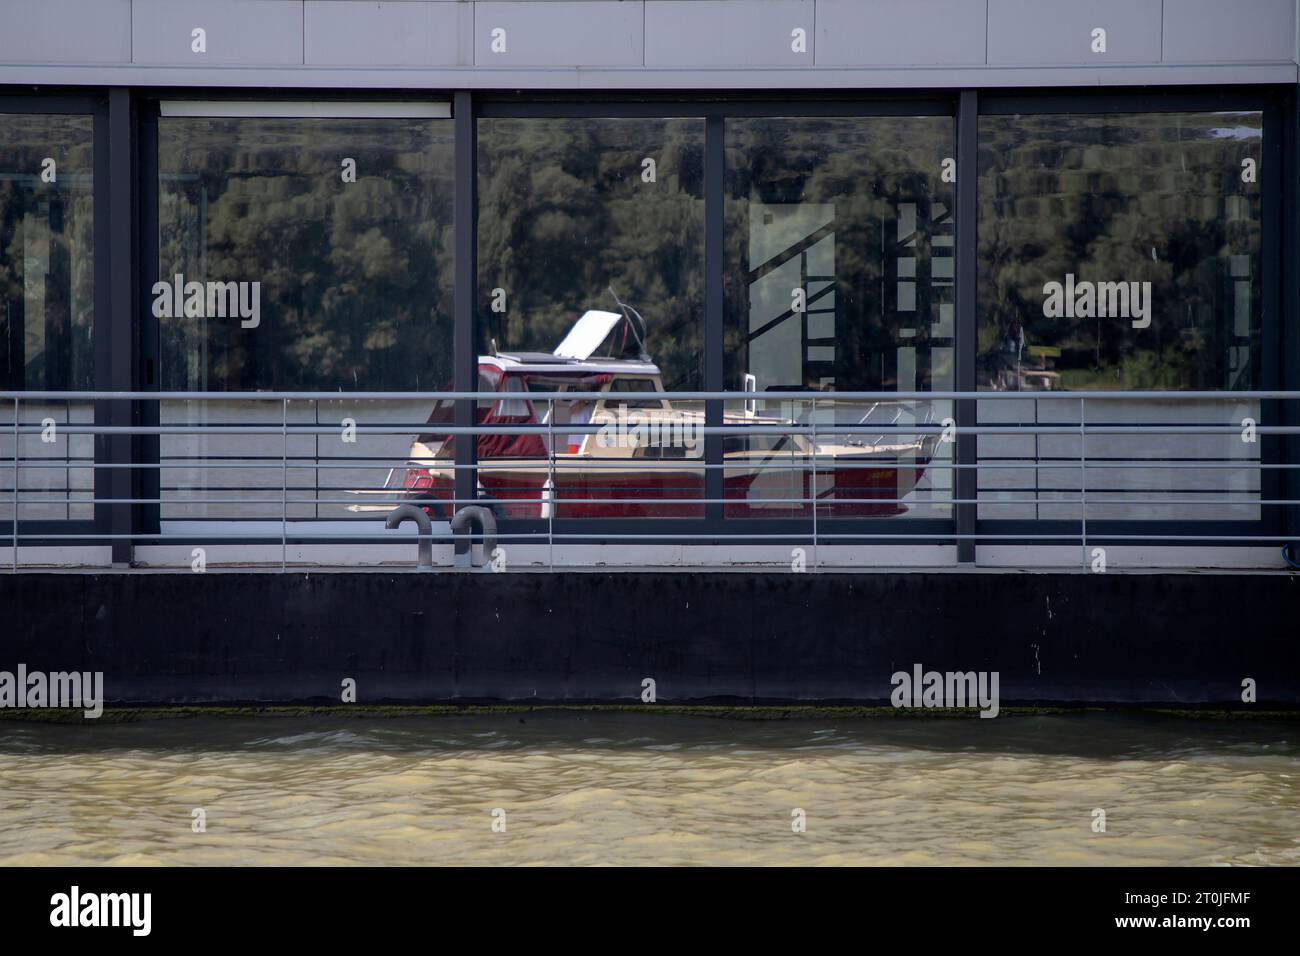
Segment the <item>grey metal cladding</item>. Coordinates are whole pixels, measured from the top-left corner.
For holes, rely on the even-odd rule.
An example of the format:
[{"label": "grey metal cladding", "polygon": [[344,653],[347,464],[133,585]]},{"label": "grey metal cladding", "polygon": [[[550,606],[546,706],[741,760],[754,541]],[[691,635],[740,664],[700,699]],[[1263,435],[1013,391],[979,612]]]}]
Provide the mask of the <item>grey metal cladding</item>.
[{"label": "grey metal cladding", "polygon": [[[645,66],[650,67],[810,67],[814,65],[815,49],[814,25],[816,8],[813,0],[648,0],[645,4]],[[795,30],[803,30],[804,52],[797,52]]]},{"label": "grey metal cladding", "polygon": [[304,11],[304,42],[305,60],[308,65],[365,66],[376,64],[399,67],[454,66],[459,63],[458,22],[467,5],[445,0],[418,2],[412,0],[306,0]]},{"label": "grey metal cladding", "polygon": [[480,68],[526,67],[642,67],[644,49],[643,23],[644,11],[642,2],[607,0],[552,0],[545,2],[510,1],[475,3],[474,42],[474,64]]},{"label": "grey metal cladding", "polygon": [[[207,67],[233,65],[301,65],[303,61],[303,0],[134,0],[132,31],[134,63]],[[198,28],[206,33],[206,53],[194,52],[192,34]]]},{"label": "grey metal cladding", "polygon": [[[1296,0],[476,0],[0,0],[0,84],[70,85],[532,89],[765,89],[1085,86],[1293,83],[1297,82]],[[794,29],[808,29],[806,54],[791,47]],[[206,30],[206,53],[192,51],[192,30]],[[1106,30],[1106,52],[1092,52],[1093,29]],[[492,30],[504,30],[502,52],[493,51]]]},{"label": "grey metal cladding", "polygon": [[817,0],[817,66],[915,66],[984,64],[985,59],[986,0]]},{"label": "grey metal cladding", "polygon": [[1163,60],[1168,63],[1214,62],[1219,63],[1263,61],[1268,62],[1294,61],[1296,57],[1296,3],[1292,0],[1164,0]]},{"label": "grey metal cladding", "polygon": [[[1159,63],[1161,55],[1161,0],[1017,0],[988,0],[988,64],[993,65],[1023,65],[1044,64],[1106,66],[1122,64]],[[1104,30],[1105,52],[1093,52],[1093,30]]]},{"label": "grey metal cladding", "polygon": [[76,64],[129,63],[131,55],[131,0],[39,0],[39,2],[9,2],[0,13],[0,62],[25,63],[65,63]]}]

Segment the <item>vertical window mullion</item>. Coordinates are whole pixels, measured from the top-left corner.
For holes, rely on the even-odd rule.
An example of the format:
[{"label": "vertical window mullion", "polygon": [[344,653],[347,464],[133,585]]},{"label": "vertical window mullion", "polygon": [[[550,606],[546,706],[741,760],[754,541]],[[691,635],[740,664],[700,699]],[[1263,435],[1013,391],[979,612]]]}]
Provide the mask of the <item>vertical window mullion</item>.
[{"label": "vertical window mullion", "polygon": [[[134,309],[139,322],[140,362],[137,381],[141,391],[154,392],[161,390],[161,355],[159,345],[159,320],[152,314],[150,289],[159,277],[159,252],[158,243],[160,184],[159,177],[157,103],[152,103],[147,114],[139,118],[139,163],[138,194],[140,198],[139,261],[140,286]],[[140,498],[161,500],[162,477],[159,462],[161,440],[159,435],[143,435],[137,443],[137,463],[138,467]],[[160,532],[161,507],[158,503],[140,506],[140,534],[156,534]],[[140,420],[143,425],[157,427],[160,422],[160,403],[156,401],[140,402]]]},{"label": "vertical window mullion", "polygon": [[[105,343],[107,362],[96,372],[101,387],[119,391],[133,391],[135,358],[134,314],[136,263],[133,225],[136,211],[133,166],[134,129],[131,90],[116,87],[109,92],[108,135],[108,247],[100,258],[108,260],[109,321],[111,332]],[[135,506],[116,502],[108,507],[113,565],[129,565],[132,559],[132,541],[123,535],[133,534]],[[117,501],[135,497],[132,469],[115,467],[107,475],[108,496]],[[114,434],[106,442],[109,463],[120,466],[132,462],[132,436]],[[108,424],[118,427],[129,426],[135,421],[133,402],[113,401],[107,402]]]},{"label": "vertical window mullion", "polygon": [[[453,380],[455,392],[468,392],[477,389],[477,352],[474,329],[477,303],[477,259],[476,214],[477,164],[476,122],[472,94],[468,91],[457,91],[454,98],[453,114],[455,126],[454,221],[454,365]],[[477,473],[472,467],[476,462],[477,436],[461,434],[453,443],[456,469],[453,491],[459,505],[453,505],[452,513],[476,498]],[[455,420],[457,427],[471,427],[475,422],[475,404],[463,401],[455,403]],[[455,545],[457,555],[469,553],[469,538],[458,538]]]},{"label": "vertical window mullion", "polygon": [[[1261,208],[1261,239],[1262,307],[1260,321],[1259,387],[1266,390],[1284,388],[1280,347],[1285,337],[1279,322],[1281,295],[1279,272],[1283,209],[1280,202],[1282,178],[1281,115],[1276,106],[1264,110],[1264,146],[1260,174],[1263,202]],[[1261,469],[1260,494],[1264,500],[1281,500],[1285,485],[1282,474],[1277,469]],[[1284,436],[1264,436],[1261,441],[1260,462],[1265,465],[1279,463],[1284,457]],[[1285,402],[1267,400],[1260,402],[1260,422],[1266,425],[1281,424],[1287,414]],[[1283,509],[1267,505],[1260,507],[1265,534],[1280,531],[1287,519]]]},{"label": "vertical window mullion", "polygon": [[[93,176],[94,246],[95,253],[94,276],[95,283],[93,345],[94,357],[93,390],[106,390],[112,387],[111,360],[113,321],[110,251],[113,239],[110,229],[111,209],[109,185],[112,181],[110,158],[110,116],[107,97],[97,108],[94,121],[94,172]],[[111,463],[114,450],[108,435],[93,435],[93,459],[95,466],[92,485],[96,502],[112,497],[114,469],[99,467]],[[107,534],[112,532],[111,506],[97,503],[94,507],[94,525],[96,533]],[[110,424],[110,402],[94,401],[92,421],[97,426]]]},{"label": "vertical window mullion", "polygon": [[[960,92],[957,121],[957,192],[955,286],[955,389],[970,393],[975,391],[977,338],[976,292],[977,230],[977,146],[978,94],[970,89]],[[977,459],[977,435],[959,433],[956,444],[956,462],[959,466],[952,486],[959,501],[973,502],[977,493],[977,472],[971,467]],[[960,503],[954,509],[956,533],[965,536],[958,539],[957,551],[959,563],[975,563],[977,542],[969,536],[976,532],[977,506],[973,503]],[[976,401],[968,399],[956,402],[954,420],[959,428],[974,427],[978,421]]]}]

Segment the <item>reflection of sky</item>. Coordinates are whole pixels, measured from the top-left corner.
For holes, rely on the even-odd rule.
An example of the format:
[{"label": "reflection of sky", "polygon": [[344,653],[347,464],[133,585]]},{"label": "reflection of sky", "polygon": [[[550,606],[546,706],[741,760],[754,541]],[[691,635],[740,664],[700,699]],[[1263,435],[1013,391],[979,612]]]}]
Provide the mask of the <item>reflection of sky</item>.
[{"label": "reflection of sky", "polygon": [[1258,139],[1262,137],[1262,130],[1258,128],[1236,126],[1238,127],[1228,127],[1212,128],[1208,131],[1213,139],[1235,139],[1239,140]]}]

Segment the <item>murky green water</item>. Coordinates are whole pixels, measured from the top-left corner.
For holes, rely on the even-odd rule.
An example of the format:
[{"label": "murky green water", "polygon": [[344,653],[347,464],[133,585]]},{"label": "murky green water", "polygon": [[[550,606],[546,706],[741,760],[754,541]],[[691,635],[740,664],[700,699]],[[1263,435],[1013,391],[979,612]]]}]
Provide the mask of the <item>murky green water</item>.
[{"label": "murky green water", "polygon": [[[0,864],[1083,864],[1300,864],[1300,723],[1184,720],[1104,714],[980,719],[887,718],[850,720],[740,721],[648,715],[560,713],[475,717],[190,719],[76,726],[0,722]],[[1094,809],[1105,809],[1106,833],[1093,832]],[[193,832],[195,808],[206,813],[206,832]],[[805,812],[806,833],[791,828],[795,809]]]}]

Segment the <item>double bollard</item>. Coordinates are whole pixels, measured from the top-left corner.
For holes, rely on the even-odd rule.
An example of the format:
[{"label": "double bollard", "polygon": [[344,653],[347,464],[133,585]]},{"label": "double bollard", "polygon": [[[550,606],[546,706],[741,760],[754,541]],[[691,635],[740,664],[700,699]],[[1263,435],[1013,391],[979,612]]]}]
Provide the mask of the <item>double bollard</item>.
[{"label": "double bollard", "polygon": [[[489,509],[482,506],[474,505],[458,509],[450,523],[450,530],[454,536],[467,535],[467,546],[463,552],[457,547],[456,568],[473,568],[473,525],[477,525],[477,533],[482,539],[484,563],[489,563],[496,546],[496,518]],[[400,505],[392,511],[386,519],[385,525],[388,530],[396,529],[407,520],[414,521],[417,527],[417,570],[433,570],[432,551],[432,529],[430,517],[422,508],[410,503]]]}]

